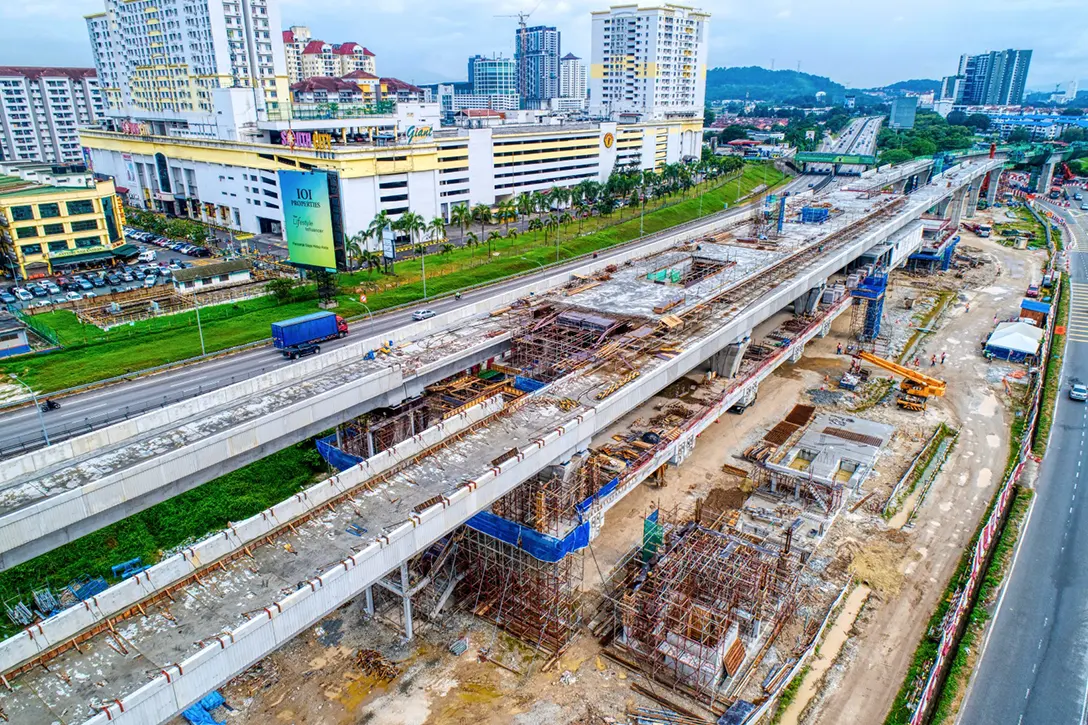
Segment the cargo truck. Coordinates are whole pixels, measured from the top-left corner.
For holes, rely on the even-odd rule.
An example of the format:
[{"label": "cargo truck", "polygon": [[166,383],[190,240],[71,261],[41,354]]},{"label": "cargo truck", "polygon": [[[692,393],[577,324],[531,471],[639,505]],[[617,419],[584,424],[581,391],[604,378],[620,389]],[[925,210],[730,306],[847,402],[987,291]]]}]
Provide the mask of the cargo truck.
[{"label": "cargo truck", "polygon": [[285,350],[330,339],[342,337],[348,334],[348,325],[339,315],[325,311],[311,314],[272,323],[271,328],[274,348]]}]

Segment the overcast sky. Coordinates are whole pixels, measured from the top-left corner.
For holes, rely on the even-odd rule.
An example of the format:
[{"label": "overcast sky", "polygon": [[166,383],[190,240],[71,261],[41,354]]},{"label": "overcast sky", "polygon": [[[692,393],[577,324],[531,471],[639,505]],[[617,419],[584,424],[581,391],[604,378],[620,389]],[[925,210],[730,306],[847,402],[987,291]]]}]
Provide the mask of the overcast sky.
[{"label": "overcast sky", "polygon": [[[860,2],[853,0],[707,0],[688,3],[712,12],[709,58],[711,66],[748,65],[797,69],[829,77],[851,87],[873,87],[911,78],[939,78],[955,71],[959,54],[1014,47],[1034,50],[1028,84],[1031,89],[1048,89],[1076,78],[1088,88],[1088,0],[912,0],[908,2]],[[512,55],[517,19],[494,17],[534,8],[534,0],[281,0],[283,25],[308,24],[316,37],[332,42],[357,41],[376,52],[379,73],[418,83],[465,79],[465,60],[471,53]],[[0,3],[0,25],[5,28],[5,41],[0,47],[0,65],[92,65],[83,15],[102,10],[103,0],[5,0]],[[619,0],[541,0],[528,22],[557,26],[562,34],[562,50],[589,59],[590,12]]]}]

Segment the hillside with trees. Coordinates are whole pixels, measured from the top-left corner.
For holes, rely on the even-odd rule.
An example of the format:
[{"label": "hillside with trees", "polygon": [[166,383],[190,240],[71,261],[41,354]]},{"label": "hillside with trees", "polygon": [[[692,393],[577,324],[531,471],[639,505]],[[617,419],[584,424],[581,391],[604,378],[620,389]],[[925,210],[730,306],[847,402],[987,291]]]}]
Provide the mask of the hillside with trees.
[{"label": "hillside with trees", "polygon": [[894,83],[879,89],[892,94],[907,93],[926,93],[930,92],[939,93],[941,88],[941,81],[930,79],[913,79]]},{"label": "hillside with trees", "polygon": [[770,70],[756,66],[742,67],[714,68],[708,71],[706,82],[706,100],[744,99],[748,98],[773,103],[784,103],[800,98],[815,98],[817,91],[828,94],[828,101],[842,101],[846,94],[845,87],[825,77],[789,70]]}]

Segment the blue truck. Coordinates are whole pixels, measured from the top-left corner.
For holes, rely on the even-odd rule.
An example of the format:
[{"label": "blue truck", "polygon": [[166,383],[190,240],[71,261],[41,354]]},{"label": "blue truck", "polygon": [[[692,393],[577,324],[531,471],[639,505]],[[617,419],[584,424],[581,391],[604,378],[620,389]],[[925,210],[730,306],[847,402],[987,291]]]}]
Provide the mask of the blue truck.
[{"label": "blue truck", "polygon": [[276,349],[285,350],[330,339],[343,337],[348,334],[348,325],[341,316],[326,311],[314,313],[273,323],[271,325],[273,344]]}]

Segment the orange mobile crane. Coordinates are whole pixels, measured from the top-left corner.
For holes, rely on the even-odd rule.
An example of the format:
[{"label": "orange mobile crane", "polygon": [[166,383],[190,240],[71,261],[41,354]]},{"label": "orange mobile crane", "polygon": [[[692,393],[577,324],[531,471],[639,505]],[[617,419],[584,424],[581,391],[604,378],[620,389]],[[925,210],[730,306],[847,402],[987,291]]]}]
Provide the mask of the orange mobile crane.
[{"label": "orange mobile crane", "polygon": [[897,403],[901,408],[920,411],[925,410],[929,396],[944,396],[946,389],[946,383],[941,380],[925,375],[917,371],[867,352],[862,351],[857,353],[856,357],[902,377],[897,398]]}]

